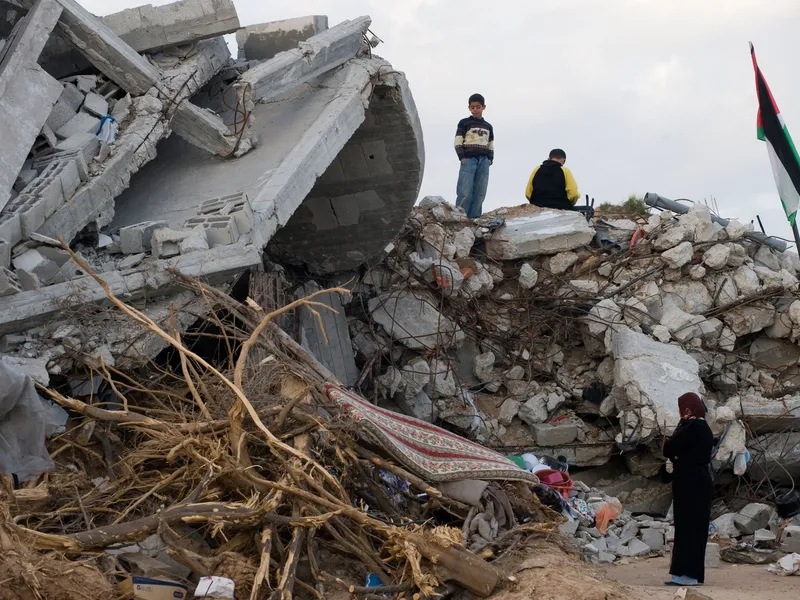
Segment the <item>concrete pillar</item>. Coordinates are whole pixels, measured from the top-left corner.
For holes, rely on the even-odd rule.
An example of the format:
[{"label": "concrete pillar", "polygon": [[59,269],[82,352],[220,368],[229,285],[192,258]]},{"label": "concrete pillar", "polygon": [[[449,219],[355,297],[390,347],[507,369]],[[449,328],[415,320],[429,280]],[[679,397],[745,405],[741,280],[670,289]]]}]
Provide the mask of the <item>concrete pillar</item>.
[{"label": "concrete pillar", "polygon": [[63,90],[62,86],[39,67],[36,61],[61,14],[61,7],[53,0],[38,0],[23,21],[19,22],[13,33],[0,65],[0,133],[3,149],[0,153],[0,210],[7,204],[12,188],[34,142]]}]

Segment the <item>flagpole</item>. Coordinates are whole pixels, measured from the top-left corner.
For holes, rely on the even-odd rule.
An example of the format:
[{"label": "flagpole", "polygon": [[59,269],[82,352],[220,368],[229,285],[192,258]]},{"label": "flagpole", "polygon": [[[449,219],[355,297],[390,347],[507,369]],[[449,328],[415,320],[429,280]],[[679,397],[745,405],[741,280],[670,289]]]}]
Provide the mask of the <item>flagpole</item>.
[{"label": "flagpole", "polygon": [[796,246],[796,253],[797,251],[800,255],[800,232],[798,231],[798,227],[796,223],[796,222],[791,223],[791,224],[794,236],[794,238]]}]

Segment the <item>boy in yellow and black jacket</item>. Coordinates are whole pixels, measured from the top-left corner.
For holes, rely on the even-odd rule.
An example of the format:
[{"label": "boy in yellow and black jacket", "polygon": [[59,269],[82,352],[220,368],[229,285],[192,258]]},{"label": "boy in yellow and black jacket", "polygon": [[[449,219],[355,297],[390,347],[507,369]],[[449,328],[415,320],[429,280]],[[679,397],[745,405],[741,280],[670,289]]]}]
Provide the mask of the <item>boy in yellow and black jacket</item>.
[{"label": "boy in yellow and black jacket", "polygon": [[577,184],[570,170],[564,166],[566,159],[566,153],[560,149],[555,149],[550,152],[548,159],[534,169],[529,179],[525,194],[530,203],[543,208],[552,208],[564,210],[574,210],[574,205],[580,197]]}]

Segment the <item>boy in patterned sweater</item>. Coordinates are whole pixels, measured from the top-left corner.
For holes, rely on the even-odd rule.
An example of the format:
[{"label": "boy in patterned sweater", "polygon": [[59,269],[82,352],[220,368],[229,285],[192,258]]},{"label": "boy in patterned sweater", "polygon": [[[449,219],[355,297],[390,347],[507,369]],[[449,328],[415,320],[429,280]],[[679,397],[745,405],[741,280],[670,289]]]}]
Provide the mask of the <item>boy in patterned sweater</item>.
[{"label": "boy in patterned sweater", "polygon": [[482,206],[488,186],[489,168],[494,162],[494,136],[493,127],[483,119],[483,113],[486,107],[484,96],[474,93],[469,99],[469,109],[471,116],[461,120],[458,124],[455,140],[455,149],[461,163],[457,186],[457,195],[456,206],[462,207],[470,218],[479,218],[482,213]]}]

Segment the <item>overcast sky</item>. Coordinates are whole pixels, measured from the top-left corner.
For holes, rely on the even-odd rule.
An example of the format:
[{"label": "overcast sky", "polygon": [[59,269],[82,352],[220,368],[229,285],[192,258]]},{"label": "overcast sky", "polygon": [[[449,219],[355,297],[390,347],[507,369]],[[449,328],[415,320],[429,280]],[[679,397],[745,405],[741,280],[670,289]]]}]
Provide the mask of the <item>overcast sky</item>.
[{"label": "overcast sky", "polygon": [[[747,41],[754,42],[762,69],[791,132],[800,144],[800,79],[796,62],[800,54],[800,1],[789,0],[399,0],[234,0],[243,26],[315,13],[329,15],[330,25],[368,13],[373,19],[372,30],[386,42],[375,51],[406,73],[419,111],[425,136],[426,166],[421,195],[441,195],[453,202],[458,164],[452,144],[457,121],[466,115],[467,96],[480,91],[487,99],[486,118],[496,130],[496,157],[483,210],[525,202],[524,189],[530,172],[553,147],[562,147],[581,190],[602,202],[622,202],[631,193],[656,192],[669,198],[716,199],[721,215],[749,221],[760,213],[769,234],[792,238],[776,192],[764,143],[756,141],[756,97]],[[146,3],[139,0],[80,0],[89,10],[101,15]],[[149,0],[153,5],[168,4],[167,0]]]}]

